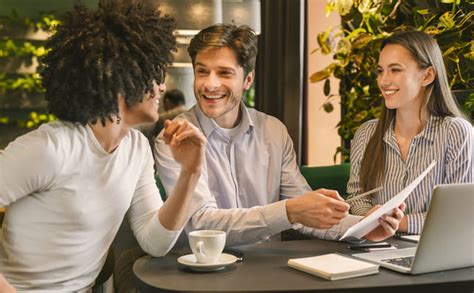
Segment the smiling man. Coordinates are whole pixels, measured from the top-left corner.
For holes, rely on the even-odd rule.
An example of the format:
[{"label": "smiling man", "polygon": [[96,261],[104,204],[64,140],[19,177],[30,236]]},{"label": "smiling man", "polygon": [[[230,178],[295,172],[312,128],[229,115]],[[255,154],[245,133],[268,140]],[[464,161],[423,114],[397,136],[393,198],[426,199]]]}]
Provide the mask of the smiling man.
[{"label": "smiling man", "polygon": [[[284,125],[277,119],[245,106],[241,101],[242,95],[252,84],[255,74],[254,70],[257,53],[257,35],[248,27],[223,24],[218,24],[202,30],[191,40],[188,50],[193,63],[194,73],[194,91],[198,104],[181,116],[201,129],[207,138],[206,157],[203,172],[193,197],[192,216],[186,227],[187,232],[198,229],[214,229],[227,231],[227,245],[251,243],[267,239],[273,235],[291,228],[296,228],[306,234],[319,238],[336,239],[361,218],[348,215],[349,205],[344,202],[335,191],[322,189],[313,192],[299,171],[292,142]],[[167,191],[171,191],[178,176],[180,167],[173,160],[168,146],[156,139],[155,144],[155,158],[159,174]],[[393,215],[380,220],[381,225],[365,237],[374,240],[380,240],[394,234],[403,213],[397,208]]]}]

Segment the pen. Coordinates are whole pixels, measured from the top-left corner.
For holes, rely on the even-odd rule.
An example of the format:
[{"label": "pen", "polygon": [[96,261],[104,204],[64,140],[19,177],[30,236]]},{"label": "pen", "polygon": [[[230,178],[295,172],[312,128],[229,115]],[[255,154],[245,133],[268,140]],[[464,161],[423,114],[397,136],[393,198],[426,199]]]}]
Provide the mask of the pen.
[{"label": "pen", "polygon": [[379,191],[383,189],[383,187],[381,186],[376,188],[372,190],[370,190],[368,191],[351,198],[346,200],[345,202],[347,203],[351,203],[353,201],[363,197],[367,195],[372,194]]},{"label": "pen", "polygon": [[357,250],[366,249],[371,248],[369,249],[376,248],[387,248],[392,247],[392,244],[388,243],[380,243],[378,244],[369,244],[363,245],[365,244],[359,245],[351,245],[348,247],[352,250]]}]

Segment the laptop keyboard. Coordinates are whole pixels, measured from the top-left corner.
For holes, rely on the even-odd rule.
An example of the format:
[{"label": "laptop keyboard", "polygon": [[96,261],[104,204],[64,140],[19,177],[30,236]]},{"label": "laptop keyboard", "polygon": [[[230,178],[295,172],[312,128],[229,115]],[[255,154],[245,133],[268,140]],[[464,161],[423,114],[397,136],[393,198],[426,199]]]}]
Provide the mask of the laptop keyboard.
[{"label": "laptop keyboard", "polygon": [[414,256],[409,256],[407,257],[402,257],[390,259],[385,259],[381,261],[383,261],[392,264],[404,267],[411,268],[414,258]]}]

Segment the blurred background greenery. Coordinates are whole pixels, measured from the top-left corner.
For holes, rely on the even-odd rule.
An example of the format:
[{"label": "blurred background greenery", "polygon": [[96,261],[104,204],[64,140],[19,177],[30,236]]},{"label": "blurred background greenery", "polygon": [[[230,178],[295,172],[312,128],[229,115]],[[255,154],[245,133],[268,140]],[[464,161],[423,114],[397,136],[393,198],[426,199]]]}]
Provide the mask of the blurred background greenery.
[{"label": "blurred background greenery", "polygon": [[[53,115],[48,114],[46,103],[40,77],[37,71],[38,60],[47,53],[44,47],[45,41],[50,34],[54,32],[54,27],[59,23],[58,19],[63,12],[72,8],[77,1],[73,0],[46,0],[39,2],[28,0],[0,0],[0,138],[0,149],[4,148],[9,141],[41,124],[56,119]],[[82,2],[89,6],[97,5],[97,0],[87,0]]]}]

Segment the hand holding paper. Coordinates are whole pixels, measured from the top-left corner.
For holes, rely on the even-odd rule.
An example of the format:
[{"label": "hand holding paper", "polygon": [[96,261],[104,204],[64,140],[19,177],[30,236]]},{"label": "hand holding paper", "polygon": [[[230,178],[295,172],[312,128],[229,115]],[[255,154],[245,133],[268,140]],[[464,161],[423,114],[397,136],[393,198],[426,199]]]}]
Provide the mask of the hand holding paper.
[{"label": "hand holding paper", "polygon": [[361,238],[370,232],[374,229],[379,225],[378,219],[384,215],[389,213],[395,208],[401,205],[405,200],[408,196],[423,179],[436,164],[436,161],[433,161],[421,174],[406,187],[395,196],[387,202],[374,212],[363,219],[358,223],[347,230],[345,234],[341,238],[341,240],[353,238]]},{"label": "hand holding paper", "polygon": [[[378,226],[370,232],[364,236],[365,239],[377,242],[384,240],[394,235],[399,230],[401,221],[404,217],[404,211],[406,206],[404,202],[398,207],[393,209],[391,213],[383,215],[378,220],[379,226]],[[380,208],[380,205],[377,205],[366,214],[368,215]]]}]

